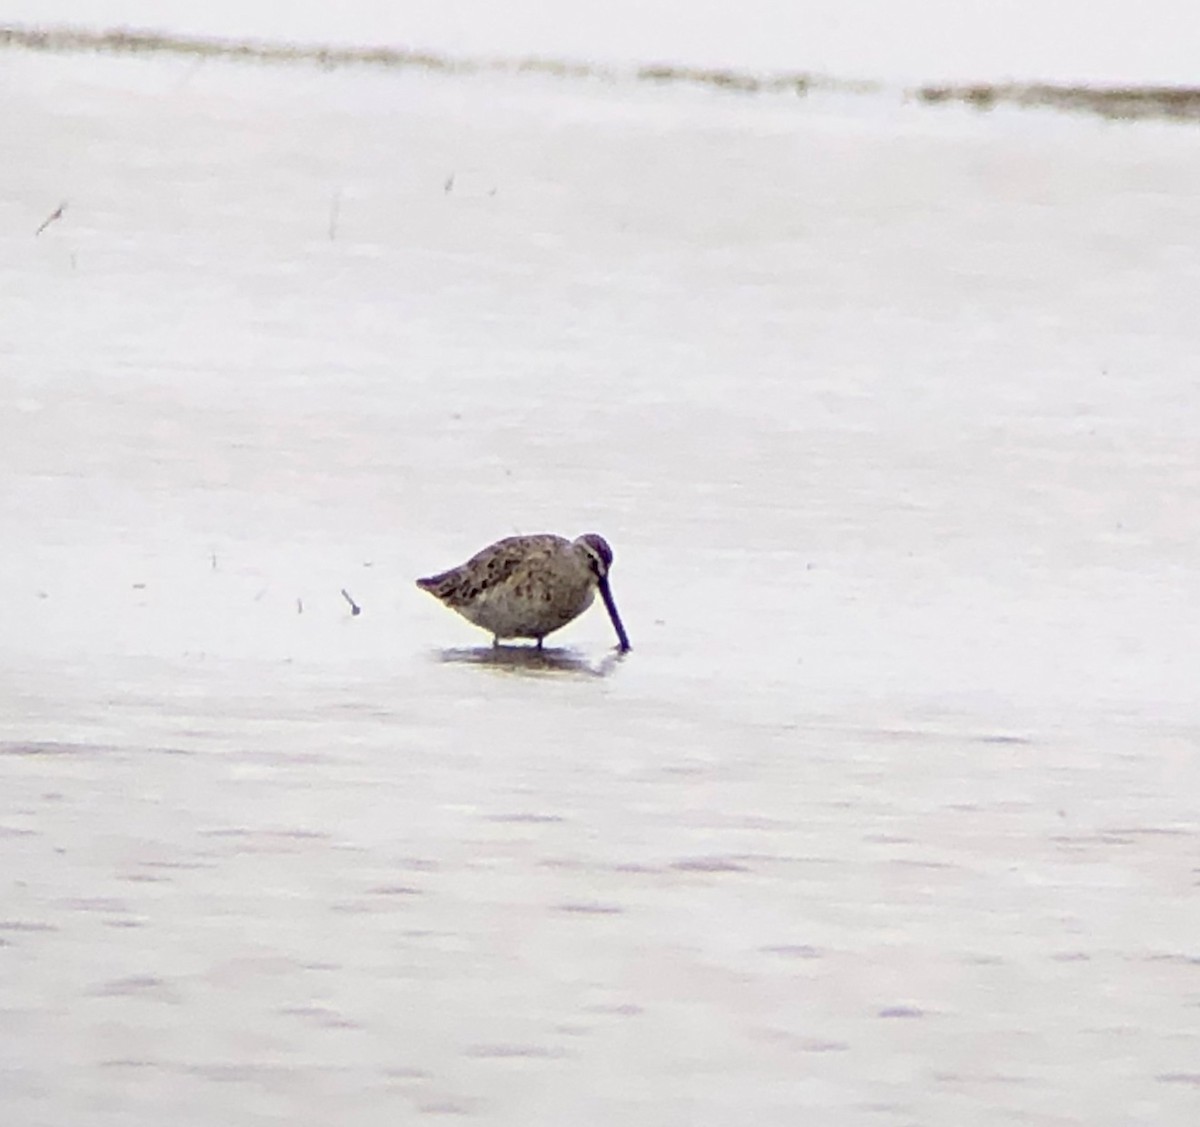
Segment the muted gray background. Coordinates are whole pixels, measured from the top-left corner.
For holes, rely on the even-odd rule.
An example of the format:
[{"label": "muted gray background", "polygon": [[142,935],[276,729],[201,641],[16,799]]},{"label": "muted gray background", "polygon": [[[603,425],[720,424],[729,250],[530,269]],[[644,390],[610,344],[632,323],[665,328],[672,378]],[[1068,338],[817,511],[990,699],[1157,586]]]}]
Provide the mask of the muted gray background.
[{"label": "muted gray background", "polygon": [[[1006,112],[985,116],[835,96],[808,102],[617,85],[8,53],[0,77],[0,803],[0,1109],[12,1124],[390,1124],[446,1115],[500,1124],[1194,1124],[1200,1114],[1200,981],[1195,656],[1200,627],[1196,381],[1200,161],[1191,129]],[[601,612],[565,630],[547,663],[490,661],[485,638],[410,584],[510,532],[595,530],[615,546],[613,584],[635,651],[618,663]]]}]

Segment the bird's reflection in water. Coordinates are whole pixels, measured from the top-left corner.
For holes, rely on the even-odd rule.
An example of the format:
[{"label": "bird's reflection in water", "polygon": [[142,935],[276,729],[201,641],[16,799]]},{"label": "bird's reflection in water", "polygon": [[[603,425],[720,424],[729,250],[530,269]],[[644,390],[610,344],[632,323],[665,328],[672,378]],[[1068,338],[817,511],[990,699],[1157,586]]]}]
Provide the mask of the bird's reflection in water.
[{"label": "bird's reflection in water", "polygon": [[612,650],[596,663],[577,650],[562,648],[539,648],[523,645],[501,645],[497,646],[446,649],[436,652],[437,659],[444,663],[481,665],[503,672],[521,675],[543,675],[566,674],[601,677],[610,675],[627,655],[618,650]]}]

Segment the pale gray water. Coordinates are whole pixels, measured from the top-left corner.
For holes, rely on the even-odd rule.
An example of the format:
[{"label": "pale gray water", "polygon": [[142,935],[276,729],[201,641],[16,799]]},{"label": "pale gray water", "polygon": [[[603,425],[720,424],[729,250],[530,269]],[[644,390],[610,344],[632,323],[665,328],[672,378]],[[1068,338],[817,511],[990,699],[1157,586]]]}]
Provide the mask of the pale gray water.
[{"label": "pale gray water", "polygon": [[[500,1124],[1193,1124],[1200,1113],[1200,832],[1194,659],[1200,624],[1195,366],[1200,162],[1190,130],[576,86],[8,55],[0,121],[0,366],[0,856],[0,1110],[17,1124],[391,1124],[447,1115]],[[594,530],[615,546],[614,591],[636,648],[619,663],[601,610],[562,633],[557,664],[491,663],[483,637],[410,584],[510,532]],[[64,198],[63,219],[32,233]]]}]

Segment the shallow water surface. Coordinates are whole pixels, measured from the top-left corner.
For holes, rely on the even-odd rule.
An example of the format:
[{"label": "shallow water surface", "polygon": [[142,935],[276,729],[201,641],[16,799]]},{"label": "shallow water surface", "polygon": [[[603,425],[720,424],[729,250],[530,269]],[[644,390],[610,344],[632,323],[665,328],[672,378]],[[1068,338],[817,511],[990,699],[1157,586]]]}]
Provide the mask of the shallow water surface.
[{"label": "shallow water surface", "polygon": [[[390,1124],[447,1116],[500,1124],[1193,1124],[1200,1113],[1200,990],[1195,643],[1200,634],[1193,425],[1198,158],[1188,133],[1162,127],[723,99],[713,94],[13,55],[6,59],[5,180],[0,291],[8,308],[0,407],[0,842],[7,881],[0,904],[0,1106],[11,1123]],[[620,658],[601,608],[554,636],[547,651],[501,648],[414,588],[413,579],[513,532],[590,530],[614,545],[613,589],[635,649]]]}]

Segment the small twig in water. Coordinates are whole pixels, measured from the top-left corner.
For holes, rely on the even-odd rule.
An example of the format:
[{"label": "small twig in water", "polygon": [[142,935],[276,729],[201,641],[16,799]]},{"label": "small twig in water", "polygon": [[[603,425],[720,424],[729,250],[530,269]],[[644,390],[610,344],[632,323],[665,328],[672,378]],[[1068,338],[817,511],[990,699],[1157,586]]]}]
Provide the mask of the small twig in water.
[{"label": "small twig in water", "polygon": [[63,201],[41,224],[34,233],[35,237],[40,236],[41,233],[54,222],[62,218],[67,202]]},{"label": "small twig in water", "polygon": [[454,188],[455,178],[455,174],[452,172],[444,182],[444,194],[450,194]]},{"label": "small twig in water", "polygon": [[360,615],[362,608],[354,600],[345,588],[341,588],[341,593],[348,603],[350,607],[351,615],[356,616]]}]

